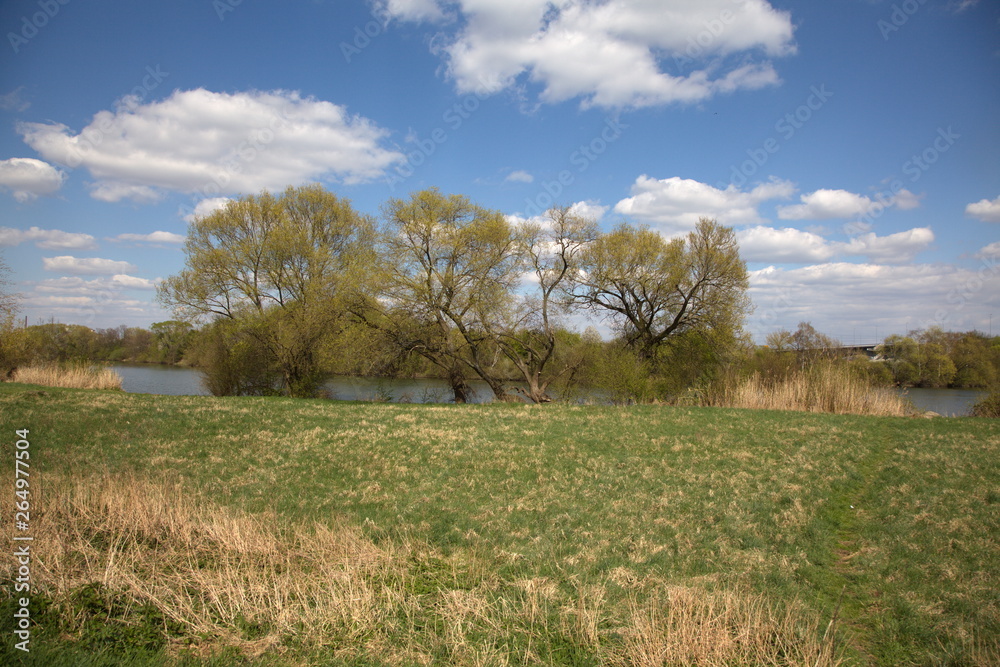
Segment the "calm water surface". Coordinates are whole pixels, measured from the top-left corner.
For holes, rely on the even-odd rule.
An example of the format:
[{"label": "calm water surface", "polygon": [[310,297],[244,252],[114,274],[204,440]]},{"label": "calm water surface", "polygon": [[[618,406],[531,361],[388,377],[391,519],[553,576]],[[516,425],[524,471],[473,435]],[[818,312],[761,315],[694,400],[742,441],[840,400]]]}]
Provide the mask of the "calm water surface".
[{"label": "calm water surface", "polygon": [[[452,395],[448,382],[435,379],[388,379],[341,377],[330,380],[324,386],[332,398],[340,400],[378,400],[420,403],[425,402],[450,402]],[[143,393],[169,395],[210,395],[201,382],[202,375],[198,370],[184,367],[140,364],[115,364],[110,367],[123,378],[122,389],[129,393]],[[486,383],[470,381],[473,391],[470,402],[487,402],[492,395]]]},{"label": "calm water surface", "polygon": [[[419,403],[450,402],[452,394],[446,381],[433,379],[388,379],[347,377],[331,379],[325,386],[332,398],[343,400],[381,400]],[[201,373],[195,369],[173,366],[116,364],[111,367],[123,377],[123,388],[125,392],[173,395],[208,395],[201,382]],[[932,411],[947,416],[963,416],[968,414],[973,404],[986,395],[985,391],[956,389],[907,389],[900,392],[922,411]],[[492,394],[484,382],[471,382],[474,391],[473,402],[490,402]]]}]

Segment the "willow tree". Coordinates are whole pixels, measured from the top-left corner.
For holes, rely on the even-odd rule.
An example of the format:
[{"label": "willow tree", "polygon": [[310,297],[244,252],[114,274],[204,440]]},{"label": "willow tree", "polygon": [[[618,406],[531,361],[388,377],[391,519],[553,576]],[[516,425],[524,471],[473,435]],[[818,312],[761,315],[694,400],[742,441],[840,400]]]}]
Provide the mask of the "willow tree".
[{"label": "willow tree", "polygon": [[691,334],[718,341],[736,337],[750,306],[748,295],[749,281],[745,263],[741,260],[734,231],[703,217],[688,237],[669,240],[651,229],[623,224],[590,244],[582,257],[581,268],[575,278],[575,299],[593,311],[609,315],[625,343],[644,359],[654,360],[663,346]]},{"label": "willow tree", "polygon": [[584,251],[598,236],[597,223],[577,213],[570,206],[549,209],[542,222],[528,221],[521,224],[518,231],[519,249],[527,265],[529,281],[535,288],[507,311],[507,321],[485,320],[484,324],[505,356],[517,370],[525,388],[517,388],[526,398],[536,403],[549,401],[548,389],[552,383],[574,372],[584,358],[572,354],[565,342],[566,332],[561,322],[572,302],[569,291],[573,278],[578,272]]},{"label": "willow tree", "polygon": [[337,331],[344,317],[343,301],[354,290],[372,261],[374,225],[370,219],[355,212],[348,200],[337,197],[317,184],[289,189],[277,197],[267,192],[230,201],[225,207],[191,223],[185,245],[186,269],[164,281],[158,288],[158,299],[186,318],[227,319],[244,335],[253,337],[272,358],[259,363],[272,362],[280,375],[284,393],[294,396],[313,396],[322,380],[318,350],[324,338]]},{"label": "willow tree", "polygon": [[456,403],[466,402],[470,396],[469,376],[477,376],[488,384],[497,399],[504,400],[508,397],[506,382],[498,368],[499,354],[487,323],[501,317],[512,301],[512,294],[520,276],[521,263],[515,229],[501,212],[486,209],[459,195],[444,195],[434,188],[412,194],[408,200],[392,199],[383,207],[384,226],[379,245],[379,268],[374,295],[355,308],[355,312],[364,322],[390,336],[402,349],[421,355],[441,368],[451,385]]}]

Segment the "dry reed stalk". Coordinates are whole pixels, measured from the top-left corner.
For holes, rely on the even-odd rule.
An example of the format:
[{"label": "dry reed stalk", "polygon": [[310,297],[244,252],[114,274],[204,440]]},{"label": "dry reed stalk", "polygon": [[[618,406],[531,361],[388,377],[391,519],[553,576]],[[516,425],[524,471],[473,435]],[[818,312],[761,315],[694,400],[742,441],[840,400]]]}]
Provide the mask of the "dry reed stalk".
[{"label": "dry reed stalk", "polygon": [[829,366],[819,367],[799,372],[779,381],[768,381],[756,374],[724,390],[721,398],[712,403],[719,406],[753,409],[788,410],[882,416],[908,416],[912,411],[907,402],[891,389],[870,386],[866,381],[853,375],[848,369]]},{"label": "dry reed stalk", "polygon": [[64,388],[89,389],[118,390],[122,389],[122,378],[109,368],[99,368],[82,365],[68,366],[46,365],[20,368],[15,371],[12,377],[13,382]]}]

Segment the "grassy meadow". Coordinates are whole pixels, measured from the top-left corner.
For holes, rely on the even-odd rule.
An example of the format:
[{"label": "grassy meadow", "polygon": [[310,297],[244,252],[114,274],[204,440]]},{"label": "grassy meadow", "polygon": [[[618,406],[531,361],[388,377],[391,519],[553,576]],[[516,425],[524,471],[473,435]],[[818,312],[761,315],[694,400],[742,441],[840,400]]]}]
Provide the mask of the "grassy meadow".
[{"label": "grassy meadow", "polygon": [[7,548],[0,615],[2,664],[525,665],[1000,665],[1000,421],[879,417],[777,411],[649,406],[416,405],[260,398],[169,397],[0,383],[5,484],[0,512],[13,517],[14,429],[30,428],[33,552],[32,653],[13,650],[15,560]]}]

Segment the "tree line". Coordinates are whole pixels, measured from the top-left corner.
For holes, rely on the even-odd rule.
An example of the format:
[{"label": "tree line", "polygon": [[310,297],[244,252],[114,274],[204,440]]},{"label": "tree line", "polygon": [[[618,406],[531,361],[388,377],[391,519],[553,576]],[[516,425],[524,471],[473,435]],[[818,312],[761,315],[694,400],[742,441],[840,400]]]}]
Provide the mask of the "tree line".
[{"label": "tree line", "polygon": [[[215,341],[207,368],[221,392],[254,394],[276,385],[289,396],[314,396],[324,378],[324,359],[339,353],[363,360],[366,348],[380,352],[372,357],[418,358],[448,380],[456,403],[467,402],[472,378],[486,383],[496,400],[511,400],[519,393],[532,402],[548,402],[554,384],[568,385],[581,373],[592,340],[572,330],[569,317],[574,310],[605,316],[615,329],[621,353],[651,376],[666,370],[682,350],[709,360],[738,342],[749,306],[747,273],[732,229],[703,218],[686,239],[667,240],[648,228],[623,224],[607,233],[569,207],[551,208],[541,221],[516,221],[464,198],[430,189],[386,202],[378,218],[357,213],[349,202],[316,185],[244,197],[191,224],[185,248],[186,268],[160,284],[158,299],[185,320],[203,319]],[[706,369],[686,369],[696,375]]]},{"label": "tree line", "polygon": [[[841,358],[839,343],[802,322],[796,330],[770,333],[766,346],[754,346],[742,325],[750,308],[748,274],[732,229],[703,218],[687,237],[668,240],[649,228],[624,223],[607,232],[569,207],[555,207],[533,221],[515,220],[461,197],[430,189],[386,202],[378,217],[355,212],[349,201],[315,185],[243,197],[189,224],[184,269],[159,284],[157,297],[177,318],[145,328],[98,329],[51,323],[20,329],[13,326],[14,301],[0,288],[3,336],[0,346],[0,373],[29,361],[101,360],[188,364],[202,368],[208,389],[216,394],[317,396],[326,378],[334,374],[400,377],[431,376],[447,379],[455,402],[470,401],[472,380],[485,382],[495,399],[540,402],[596,389],[612,401],[671,401],[753,373],[778,380],[804,365],[845,362],[878,385],[988,387],[1000,381],[1000,341],[975,332],[953,333],[935,329],[887,338],[879,350],[879,363]],[[577,314],[605,319],[614,333],[610,341],[603,338]]]}]

